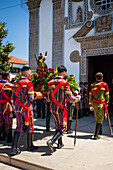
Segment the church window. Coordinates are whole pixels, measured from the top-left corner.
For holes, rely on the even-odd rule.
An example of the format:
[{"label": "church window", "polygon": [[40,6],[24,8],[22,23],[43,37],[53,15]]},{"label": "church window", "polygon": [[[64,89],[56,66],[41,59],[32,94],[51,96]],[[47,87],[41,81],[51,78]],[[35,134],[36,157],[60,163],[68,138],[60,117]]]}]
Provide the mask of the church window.
[{"label": "church window", "polygon": [[113,0],[90,0],[90,3],[91,7],[95,13],[102,14],[107,14],[112,12],[113,10]]},{"label": "church window", "polygon": [[113,5],[113,0],[95,0],[95,5],[102,9],[103,11],[104,9],[104,11],[109,9],[111,5],[112,3]]}]

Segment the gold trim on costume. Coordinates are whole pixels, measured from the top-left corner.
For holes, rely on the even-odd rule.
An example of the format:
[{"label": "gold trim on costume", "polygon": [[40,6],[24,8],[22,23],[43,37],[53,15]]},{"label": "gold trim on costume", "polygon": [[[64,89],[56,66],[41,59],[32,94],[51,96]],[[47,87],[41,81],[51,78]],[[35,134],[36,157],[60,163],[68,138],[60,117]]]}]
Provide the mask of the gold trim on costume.
[{"label": "gold trim on costume", "polygon": [[[18,87],[20,85],[18,84],[14,84],[14,87]],[[27,87],[27,85],[23,85],[22,87]]]},{"label": "gold trim on costume", "polygon": [[[21,113],[23,111],[24,107],[23,106],[20,112]],[[26,102],[23,104],[27,104],[27,100]]]},{"label": "gold trim on costume", "polygon": [[67,126],[67,122],[63,122],[64,127],[66,124]]},{"label": "gold trim on costume", "polygon": [[[56,114],[58,114],[58,111],[60,107],[58,105],[57,108]],[[64,99],[64,96],[61,101],[61,105]]]},{"label": "gold trim on costume", "polygon": [[108,95],[109,93],[110,92],[106,92],[105,95]]},{"label": "gold trim on costume", "polygon": [[9,103],[10,102],[7,102],[6,107],[4,110],[3,114],[3,116],[6,111],[8,107]]},{"label": "gold trim on costume", "polygon": [[29,125],[29,122],[25,122],[25,125]]},{"label": "gold trim on costume", "polygon": [[29,90],[28,93],[29,94],[34,94],[34,91],[30,92]]},{"label": "gold trim on costume", "polygon": [[3,90],[8,90],[12,91],[12,88],[10,88],[4,87]]},{"label": "gold trim on costume", "polygon": [[102,87],[100,90],[104,90],[106,89]]},{"label": "gold trim on costume", "polygon": [[65,91],[65,94],[72,95],[72,92],[70,91]]},{"label": "gold trim on costume", "polygon": [[55,85],[51,85],[50,87],[49,85],[49,89],[55,88]]}]

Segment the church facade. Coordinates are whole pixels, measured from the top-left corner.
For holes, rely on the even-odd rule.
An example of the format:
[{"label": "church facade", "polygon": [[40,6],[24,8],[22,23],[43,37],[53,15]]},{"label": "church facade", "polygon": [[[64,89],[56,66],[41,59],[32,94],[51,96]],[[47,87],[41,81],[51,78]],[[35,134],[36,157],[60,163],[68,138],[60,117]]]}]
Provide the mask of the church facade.
[{"label": "church facade", "polygon": [[32,69],[35,70],[37,66],[37,64],[34,56],[35,54],[39,55],[40,52],[45,53],[46,50],[48,53],[48,57],[46,61],[47,65],[54,68],[62,64],[66,66],[69,74],[75,74],[76,79],[80,81],[92,83],[95,78],[94,76],[96,72],[100,71],[104,73],[105,77],[105,81],[113,83],[113,71],[112,67],[113,59],[113,0],[28,0],[27,4],[29,11],[29,62]]}]

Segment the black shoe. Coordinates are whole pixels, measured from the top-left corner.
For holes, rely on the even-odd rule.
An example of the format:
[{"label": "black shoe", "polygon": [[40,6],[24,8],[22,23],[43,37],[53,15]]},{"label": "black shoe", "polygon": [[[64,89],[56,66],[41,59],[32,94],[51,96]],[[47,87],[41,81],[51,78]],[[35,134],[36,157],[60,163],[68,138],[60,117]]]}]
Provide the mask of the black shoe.
[{"label": "black shoe", "polygon": [[60,149],[65,146],[64,145],[64,144],[59,144],[58,143],[57,148]]},{"label": "black shoe", "polygon": [[47,140],[47,144],[51,153],[53,153],[53,144],[51,138],[48,142]]},{"label": "black shoe", "polygon": [[94,140],[96,140],[100,139],[100,136],[94,136]]},{"label": "black shoe", "polygon": [[21,153],[21,152],[18,147],[19,138],[20,136],[20,132],[16,131],[14,132],[14,136],[12,144],[12,150],[10,154],[10,156],[13,156]]},{"label": "black shoe", "polygon": [[39,147],[37,146],[32,145],[32,146],[27,148],[27,151],[33,151],[39,149]]},{"label": "black shoe", "polygon": [[62,142],[62,138],[61,136],[58,140],[57,148],[60,149],[65,146],[64,145]]},{"label": "black shoe", "polygon": [[10,154],[10,156],[14,156],[20,154],[22,152],[18,149],[20,148],[12,148],[12,150]]},{"label": "black shoe", "polygon": [[68,129],[67,134],[72,134],[74,132],[70,130],[69,131]]},{"label": "black shoe", "polygon": [[53,138],[48,141],[47,140],[47,144],[51,153],[53,153],[53,145],[56,141],[57,140],[62,136],[62,130],[61,129],[57,131],[59,132],[55,133],[57,134],[53,136]]}]

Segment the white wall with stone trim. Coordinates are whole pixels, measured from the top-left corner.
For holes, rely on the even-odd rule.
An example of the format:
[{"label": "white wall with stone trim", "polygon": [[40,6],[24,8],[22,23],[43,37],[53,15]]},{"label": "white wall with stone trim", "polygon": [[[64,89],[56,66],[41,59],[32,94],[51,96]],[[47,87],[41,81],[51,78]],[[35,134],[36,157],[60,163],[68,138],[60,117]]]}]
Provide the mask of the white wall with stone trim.
[{"label": "white wall with stone trim", "polygon": [[49,66],[47,67],[52,67],[52,24],[53,26],[52,21],[53,21],[52,16],[53,13],[52,10],[53,12],[52,7],[52,0],[45,0],[41,1],[40,7],[39,18],[39,54],[40,52],[44,54],[45,54],[46,50],[48,53],[48,58],[46,60],[46,64]]},{"label": "white wall with stone trim", "polygon": [[64,43],[65,41],[64,50],[64,65],[67,67],[69,75],[70,74],[74,74],[76,75],[76,79],[79,80],[79,61],[78,63],[74,63],[70,61],[70,54],[74,51],[76,50],[80,52],[78,53],[81,53],[80,44],[74,40],[72,36],[76,33],[79,28],[77,29],[75,29],[65,30],[65,36]]}]

